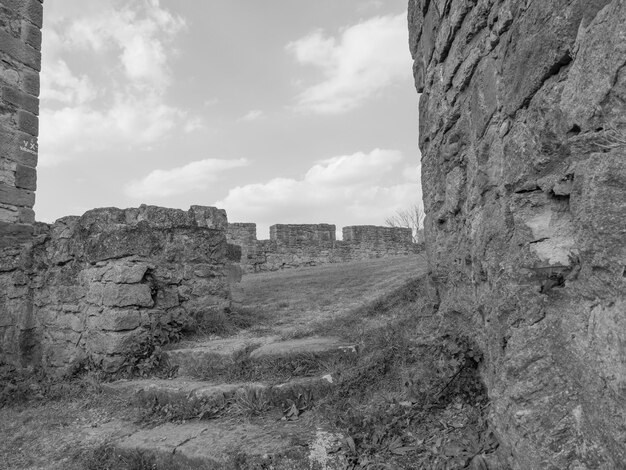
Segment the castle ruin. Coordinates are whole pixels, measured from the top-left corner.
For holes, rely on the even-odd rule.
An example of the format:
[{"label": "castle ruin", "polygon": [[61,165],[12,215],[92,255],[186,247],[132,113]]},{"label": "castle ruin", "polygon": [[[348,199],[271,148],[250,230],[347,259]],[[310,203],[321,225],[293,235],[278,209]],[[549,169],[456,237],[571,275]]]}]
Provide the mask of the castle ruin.
[{"label": "castle ruin", "polygon": [[245,273],[253,272],[274,271],[287,268],[346,262],[383,257],[414,254],[420,251],[421,247],[413,242],[411,229],[400,227],[381,227],[369,225],[361,226],[348,226],[343,228],[343,241],[336,239],[336,226],[329,224],[279,224],[270,226],[270,240],[257,240],[255,223],[229,223],[227,233],[228,242],[241,247],[241,265]]}]

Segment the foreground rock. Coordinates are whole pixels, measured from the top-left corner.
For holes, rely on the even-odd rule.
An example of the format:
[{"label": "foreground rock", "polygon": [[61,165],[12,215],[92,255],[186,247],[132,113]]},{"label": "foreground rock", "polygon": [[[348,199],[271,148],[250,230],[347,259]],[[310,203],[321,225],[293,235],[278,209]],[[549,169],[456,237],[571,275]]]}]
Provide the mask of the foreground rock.
[{"label": "foreground rock", "polygon": [[501,0],[464,1],[409,0],[409,26],[416,87],[422,94],[420,101],[420,139],[426,218],[426,241],[432,278],[438,288],[441,314],[456,317],[479,342],[486,358],[481,371],[492,401],[492,424],[501,443],[500,454],[516,469],[573,468],[577,469],[622,468],[626,459],[626,373],[626,121],[626,43],[625,39],[626,7],[624,0],[528,2]]}]

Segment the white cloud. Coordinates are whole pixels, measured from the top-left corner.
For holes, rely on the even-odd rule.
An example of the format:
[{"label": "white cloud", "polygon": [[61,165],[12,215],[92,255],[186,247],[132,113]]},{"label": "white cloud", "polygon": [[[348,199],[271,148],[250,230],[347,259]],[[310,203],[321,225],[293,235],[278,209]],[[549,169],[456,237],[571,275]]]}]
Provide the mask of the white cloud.
[{"label": "white cloud", "polygon": [[407,207],[422,197],[419,181],[407,181],[402,176],[403,155],[396,150],[376,149],[368,153],[361,152],[322,160],[309,169],[302,179],[276,178],[264,183],[249,184],[231,189],[226,197],[215,204],[219,207],[225,208],[231,221],[256,222],[261,229],[275,223],[312,223],[323,222],[334,223],[338,226],[356,224],[384,224],[384,219],[399,209]]},{"label": "white cloud", "polygon": [[187,121],[184,125],[183,130],[187,133],[191,133],[197,131],[206,129],[206,124],[204,120],[200,117],[194,117]]},{"label": "white cloud", "polygon": [[117,52],[126,77],[135,85],[145,84],[159,88],[167,86],[170,79],[166,48],[175,36],[186,27],[185,20],[160,7],[159,0],[144,2],[135,2],[122,6],[110,1],[102,1],[102,7],[93,14],[79,18],[72,23],[64,36],[65,46],[75,49],[91,50],[100,53],[110,50]]},{"label": "white cloud", "polygon": [[305,176],[305,180],[313,184],[328,185],[345,185],[358,184],[376,178],[392,171],[394,167],[403,157],[400,151],[375,149],[368,154],[360,152],[350,155],[340,156],[320,161],[310,169],[308,171]]},{"label": "white cloud", "polygon": [[264,113],[260,110],[251,110],[240,119],[243,121],[252,121],[257,120],[263,117]]},{"label": "white cloud", "polygon": [[67,105],[76,104],[81,105],[94,100],[97,96],[98,90],[90,78],[84,74],[77,76],[70,70],[66,62],[61,59],[59,59],[54,62],[49,62],[46,67],[46,72],[42,74],[40,98],[43,102],[52,101],[56,101]]},{"label": "white cloud", "polygon": [[298,97],[298,107],[303,110],[319,113],[339,113],[349,111],[357,107],[387,87],[403,80],[410,81],[411,73],[411,59],[408,50],[408,34],[406,26],[406,14],[376,17],[344,29],[338,37],[327,37],[320,29],[287,45],[287,49],[301,64],[314,66],[322,70],[324,80],[304,90]]},{"label": "white cloud", "polygon": [[126,194],[132,198],[137,199],[166,197],[187,192],[205,189],[208,184],[216,180],[218,173],[247,165],[247,159],[228,160],[224,159],[205,159],[199,161],[195,161],[183,166],[167,170],[155,169],[142,179],[131,181],[125,189]]},{"label": "white cloud", "polygon": [[161,7],[158,0],[123,2],[116,0],[88,0],[80,10],[72,9],[72,17],[53,8],[45,24],[42,85],[41,129],[39,143],[41,166],[50,166],[96,151],[135,148],[148,148],[157,141],[164,139],[178,126],[184,131],[198,127],[198,120],[167,102],[166,95],[171,84],[170,59],[174,49],[172,45],[176,37],[185,27],[185,21]]},{"label": "white cloud", "polygon": [[41,156],[39,164],[44,167],[52,166],[90,152],[125,147],[146,147],[158,140],[172,130],[183,115],[182,111],[164,104],[158,96],[145,96],[135,97],[124,95],[119,95],[114,98],[114,104],[100,109],[87,105],[66,106],[60,109],[42,108],[41,113],[41,120],[46,124],[41,126],[39,141]]}]

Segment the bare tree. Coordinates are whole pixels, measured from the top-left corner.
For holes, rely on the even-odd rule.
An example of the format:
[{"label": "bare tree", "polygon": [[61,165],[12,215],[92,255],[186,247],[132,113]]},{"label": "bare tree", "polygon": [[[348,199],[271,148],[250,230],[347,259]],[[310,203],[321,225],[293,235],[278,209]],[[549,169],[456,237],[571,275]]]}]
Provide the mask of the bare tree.
[{"label": "bare tree", "polygon": [[425,216],[424,211],[417,203],[406,209],[397,210],[395,214],[386,218],[385,221],[386,225],[392,227],[401,227],[410,228],[412,231],[414,244],[420,242],[418,234],[423,225],[423,220]]}]

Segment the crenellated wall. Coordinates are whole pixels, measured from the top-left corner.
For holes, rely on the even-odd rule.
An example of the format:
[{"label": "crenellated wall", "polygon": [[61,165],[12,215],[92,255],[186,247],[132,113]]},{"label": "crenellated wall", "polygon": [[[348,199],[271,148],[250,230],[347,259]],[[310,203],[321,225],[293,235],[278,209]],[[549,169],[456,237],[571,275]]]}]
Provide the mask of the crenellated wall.
[{"label": "crenellated wall", "polygon": [[343,241],[336,240],[336,226],[328,224],[279,224],[270,226],[270,240],[256,240],[256,223],[229,223],[228,228],[228,241],[241,247],[242,252],[241,265],[245,272],[273,271],[287,268],[344,262],[389,256],[406,255],[420,252],[421,246],[413,243],[411,229],[407,228],[369,226],[352,226],[343,228]]},{"label": "crenellated wall", "polygon": [[231,286],[240,281],[241,271],[229,258],[225,232],[227,221],[225,211],[209,207],[194,206],[188,211],[147,206],[134,209],[94,209],[79,217],[65,217],[50,225],[38,224],[32,241],[0,249],[0,361],[23,365],[41,365],[47,369],[63,371],[87,362],[107,372],[116,372],[129,363],[139,348],[151,341],[175,340],[182,331],[191,331],[204,319],[213,315],[222,315],[231,305]]},{"label": "crenellated wall", "polygon": [[39,101],[38,97],[40,88],[39,73],[41,65],[41,33],[43,9],[42,0],[0,0],[0,246],[4,246],[28,237],[33,233],[34,213],[32,209],[35,201],[36,178]]},{"label": "crenellated wall", "polygon": [[481,371],[491,399],[490,423],[500,442],[499,453],[502,460],[489,468],[540,469],[626,469],[626,2],[622,0],[564,0],[544,1],[484,0],[410,0],[408,19],[416,88],[421,94],[419,124],[423,188],[426,216],[425,235],[431,274],[439,294],[439,313],[481,344],[485,358]]}]

